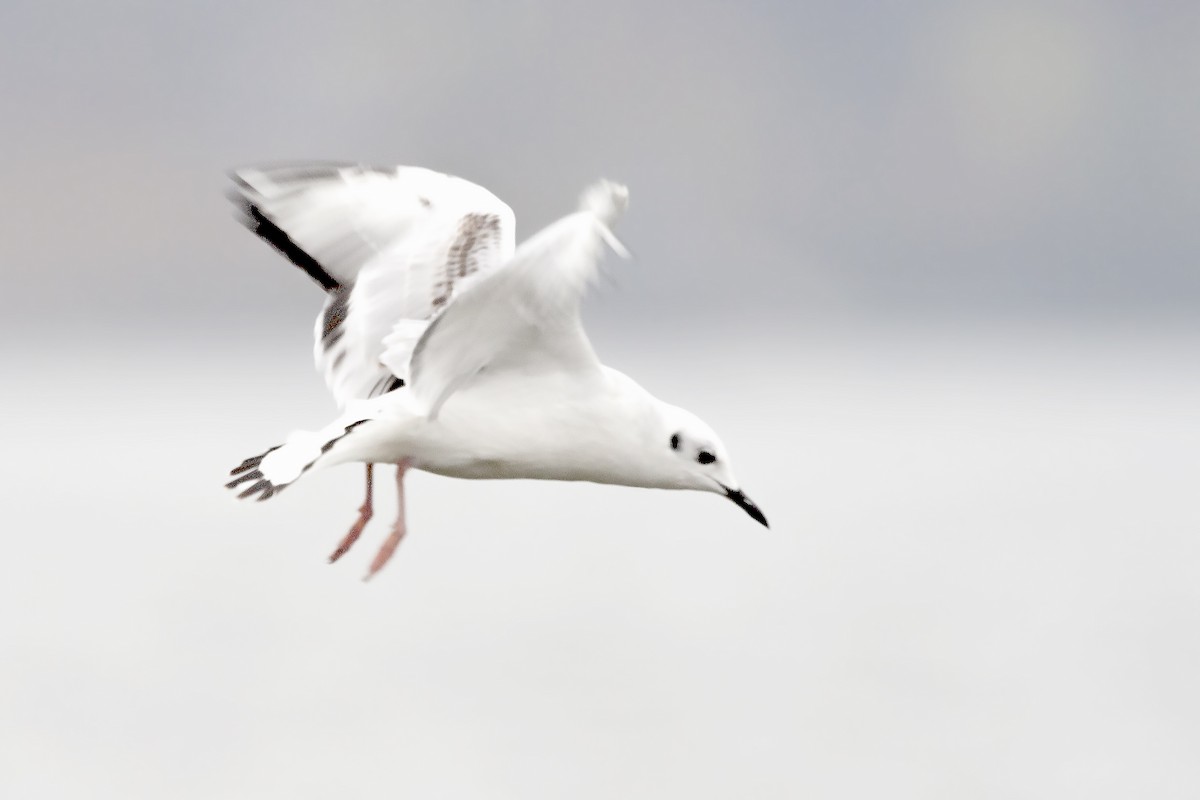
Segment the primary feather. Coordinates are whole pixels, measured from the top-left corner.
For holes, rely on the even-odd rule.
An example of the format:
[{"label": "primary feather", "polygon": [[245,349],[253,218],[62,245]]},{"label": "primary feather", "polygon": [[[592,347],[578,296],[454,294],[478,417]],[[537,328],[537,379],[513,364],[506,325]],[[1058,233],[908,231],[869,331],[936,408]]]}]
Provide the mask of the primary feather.
[{"label": "primary feather", "polygon": [[616,240],[608,230],[628,201],[626,188],[604,180],[586,192],[582,210],[558,220],[523,243],[509,261],[465,290],[448,309],[423,332],[412,353],[410,371],[413,391],[431,419],[449,397],[491,364],[519,362],[525,370],[596,371],[600,366],[582,327],[579,312],[585,290],[596,274],[603,242]]},{"label": "primary feather", "polygon": [[408,357],[425,328],[476,277],[500,266],[510,258],[515,248],[515,219],[512,210],[488,190],[462,179],[418,167],[375,168],[358,165],[314,162],[242,169],[235,172],[236,200],[242,205],[247,226],[300,267],[329,293],[315,327],[314,358],[339,406],[384,392],[407,380]]}]

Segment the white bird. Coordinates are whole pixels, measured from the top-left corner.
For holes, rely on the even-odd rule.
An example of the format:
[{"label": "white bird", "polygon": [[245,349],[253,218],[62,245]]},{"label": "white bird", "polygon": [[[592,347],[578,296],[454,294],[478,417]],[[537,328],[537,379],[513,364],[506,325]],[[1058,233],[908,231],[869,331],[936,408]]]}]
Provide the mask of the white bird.
[{"label": "white bird", "polygon": [[625,254],[610,228],[629,202],[626,187],[604,180],[585,191],[580,210],[560,219],[515,248],[515,218],[510,208],[486,189],[465,180],[414,166],[381,169],[349,164],[305,163],[236,170],[234,199],[244,212],[244,223],[320,284],[329,293],[315,329],[315,359],[342,412],[321,431],[294,433],[284,442],[234,468],[228,489],[249,483],[238,496],[268,499],[311,470],[348,462],[366,463],[366,497],[355,522],[329,559],[334,562],[354,544],[372,515],[372,464],[396,464],[400,511],[389,536],[369,568],[368,579],[384,566],[406,533],[404,478],[410,468],[452,477],[566,480],[712,492],[728,497],[764,526],[768,521],[735,480],[726,449],[711,428],[690,412],[659,400],[627,376],[598,362],[579,318],[581,299],[597,271],[604,243]]}]

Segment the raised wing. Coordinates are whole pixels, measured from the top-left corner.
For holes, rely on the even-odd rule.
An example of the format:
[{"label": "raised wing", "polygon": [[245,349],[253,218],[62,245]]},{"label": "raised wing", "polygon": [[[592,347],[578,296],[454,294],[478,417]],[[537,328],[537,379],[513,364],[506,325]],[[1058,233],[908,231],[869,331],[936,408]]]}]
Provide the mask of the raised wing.
[{"label": "raised wing", "polygon": [[509,262],[472,284],[426,329],[410,355],[411,388],[431,419],[454,392],[468,384],[486,369],[490,375],[515,371],[530,375],[548,371],[579,373],[599,370],[599,363],[582,327],[579,304],[597,270],[604,241],[625,254],[608,229],[627,203],[627,190],[622,186],[605,181],[586,192],[582,210],[559,220],[524,242]]},{"label": "raised wing", "polygon": [[[330,294],[315,329],[315,359],[339,405],[380,393],[406,379],[407,359],[399,355],[411,349],[430,321],[475,277],[507,261],[514,251],[515,221],[511,209],[483,187],[455,177],[416,167],[377,168],[346,164],[311,163],[243,169],[233,174],[247,226],[305,271]],[[392,369],[380,360],[386,349],[391,355]]]}]

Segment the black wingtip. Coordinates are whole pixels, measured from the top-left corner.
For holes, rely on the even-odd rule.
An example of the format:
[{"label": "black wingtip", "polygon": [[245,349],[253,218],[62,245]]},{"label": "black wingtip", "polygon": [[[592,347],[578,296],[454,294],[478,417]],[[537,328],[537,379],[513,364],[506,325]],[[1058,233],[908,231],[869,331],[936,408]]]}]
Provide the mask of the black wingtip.
[{"label": "black wingtip", "polygon": [[264,477],[262,472],[256,469],[245,473],[231,481],[225,484],[225,488],[232,489],[248,481],[260,479]]},{"label": "black wingtip", "polygon": [[292,263],[306,273],[327,292],[338,289],[341,285],[315,259],[300,247],[277,225],[261,212],[258,206],[247,200],[243,200],[243,224],[260,238],[267,242]]},{"label": "black wingtip", "polygon": [[228,198],[238,209],[238,220],[248,229],[279,252],[293,264],[305,272],[327,292],[339,288],[339,282],[323,268],[320,263],[291,239],[289,235],[265,214],[259,207],[255,201],[253,188],[235,172],[229,175],[239,188],[229,190],[226,194]]},{"label": "black wingtip", "polygon": [[260,501],[268,499],[281,491],[288,484],[276,484],[267,479],[259,468],[265,457],[280,446],[275,446],[260,454],[246,459],[229,473],[235,478],[225,484],[225,488],[235,490],[243,484],[253,481],[251,486],[241,491],[238,496],[241,500],[261,492]]},{"label": "black wingtip", "polygon": [[278,449],[282,445],[277,445],[272,447],[260,454],[247,458],[239,465],[230,471],[230,475],[237,475],[248,470],[258,467],[266,456]]}]

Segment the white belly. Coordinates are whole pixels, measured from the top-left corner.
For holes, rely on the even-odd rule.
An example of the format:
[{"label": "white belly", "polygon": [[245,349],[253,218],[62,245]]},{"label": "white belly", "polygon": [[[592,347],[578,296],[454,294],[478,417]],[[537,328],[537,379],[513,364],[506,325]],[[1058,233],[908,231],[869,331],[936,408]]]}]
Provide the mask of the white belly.
[{"label": "white belly", "polygon": [[605,476],[620,474],[611,451],[612,435],[605,433],[621,410],[611,406],[604,384],[582,386],[573,382],[530,380],[527,376],[520,381],[502,382],[492,381],[460,391],[446,402],[436,419],[431,421],[412,406],[412,396],[402,389],[381,400],[374,418],[335,446],[328,463],[350,462],[395,463],[406,461],[414,468],[451,477],[474,479],[535,479],[608,481]]}]

